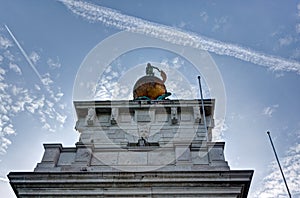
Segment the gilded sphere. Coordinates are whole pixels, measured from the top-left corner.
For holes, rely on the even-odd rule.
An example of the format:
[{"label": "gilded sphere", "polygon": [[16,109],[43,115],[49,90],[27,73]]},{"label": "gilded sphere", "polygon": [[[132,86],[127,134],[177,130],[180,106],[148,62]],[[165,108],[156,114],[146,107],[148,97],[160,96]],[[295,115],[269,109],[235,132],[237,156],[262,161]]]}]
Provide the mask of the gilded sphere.
[{"label": "gilded sphere", "polygon": [[139,97],[145,96],[151,99],[151,100],[155,100],[158,97],[162,95],[167,93],[167,91],[163,81],[160,79],[154,76],[145,76],[143,77],[142,77],[135,83],[133,91],[133,95],[134,99],[138,98]]}]

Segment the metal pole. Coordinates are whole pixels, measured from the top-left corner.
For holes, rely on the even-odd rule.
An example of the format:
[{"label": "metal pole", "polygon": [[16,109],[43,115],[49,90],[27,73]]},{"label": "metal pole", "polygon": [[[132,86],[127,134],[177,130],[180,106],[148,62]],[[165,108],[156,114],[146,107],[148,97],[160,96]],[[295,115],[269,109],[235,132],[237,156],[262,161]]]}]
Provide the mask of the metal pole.
[{"label": "metal pole", "polygon": [[206,135],[206,137],[208,137],[207,126],[205,113],[204,104],[203,96],[202,92],[202,88],[201,83],[200,76],[198,76],[199,87],[200,89],[201,103],[203,115],[204,124]]},{"label": "metal pole", "polygon": [[289,197],[289,198],[293,198],[291,196],[291,194],[288,187],[283,171],[278,158],[273,142],[271,138],[270,132],[268,130],[267,133],[269,137],[271,143],[275,156],[276,159],[282,175],[284,181]]}]

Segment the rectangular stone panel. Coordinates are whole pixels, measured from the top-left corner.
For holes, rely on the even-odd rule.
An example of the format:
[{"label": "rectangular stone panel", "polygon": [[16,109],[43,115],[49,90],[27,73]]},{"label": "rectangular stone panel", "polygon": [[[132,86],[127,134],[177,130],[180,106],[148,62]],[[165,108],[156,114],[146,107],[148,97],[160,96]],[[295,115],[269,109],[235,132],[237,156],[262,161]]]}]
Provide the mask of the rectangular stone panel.
[{"label": "rectangular stone panel", "polygon": [[209,154],[210,158],[212,161],[219,160],[223,161],[225,160],[224,157],[224,152],[222,147],[213,147],[212,149],[211,147]]},{"label": "rectangular stone panel", "polygon": [[151,165],[161,165],[161,166],[169,164],[173,164],[175,161],[175,152],[172,150],[167,150],[163,149],[163,150],[152,151],[148,153],[148,164]]},{"label": "rectangular stone panel", "polygon": [[103,115],[99,115],[98,118],[99,122],[101,123],[105,123],[109,122],[110,116],[111,115],[106,114],[108,115],[104,114]]},{"label": "rectangular stone panel", "polygon": [[147,163],[147,152],[119,152],[118,161],[118,165],[146,165]]},{"label": "rectangular stone panel", "polygon": [[191,121],[192,115],[190,113],[186,113],[184,112],[182,113],[181,114],[181,121]]},{"label": "rectangular stone panel", "polygon": [[123,122],[131,122],[131,116],[128,112],[128,114],[123,113],[121,114],[120,115],[120,121]]},{"label": "rectangular stone panel", "polygon": [[168,122],[168,120],[169,116],[166,114],[156,114],[155,118],[156,116],[156,122]]},{"label": "rectangular stone panel", "polygon": [[201,150],[197,150],[199,151],[192,151],[191,153],[192,163],[196,165],[207,165],[208,163],[208,158],[207,151]]},{"label": "rectangular stone panel", "polygon": [[76,153],[74,152],[62,152],[60,155],[60,157],[57,164],[59,166],[66,165],[70,165],[74,162]]},{"label": "rectangular stone panel", "polygon": [[98,153],[93,153],[92,159],[91,161],[91,165],[117,165],[118,161],[118,152],[96,152]]},{"label": "rectangular stone panel", "polygon": [[190,151],[189,147],[183,147],[185,146],[181,147],[177,146],[175,149],[176,155],[176,160],[179,161],[189,161],[191,160]]},{"label": "rectangular stone panel", "polygon": [[44,148],[45,150],[42,160],[42,162],[51,162],[55,164],[57,163],[60,153],[62,146],[61,144],[44,144]]},{"label": "rectangular stone panel", "polygon": [[92,153],[91,149],[87,148],[77,148],[76,154],[75,157],[75,161],[78,162],[84,162],[88,163],[90,161],[91,155],[91,151]]},{"label": "rectangular stone panel", "polygon": [[137,115],[136,117],[136,121],[139,122],[150,122],[151,120],[151,119],[150,115]]}]

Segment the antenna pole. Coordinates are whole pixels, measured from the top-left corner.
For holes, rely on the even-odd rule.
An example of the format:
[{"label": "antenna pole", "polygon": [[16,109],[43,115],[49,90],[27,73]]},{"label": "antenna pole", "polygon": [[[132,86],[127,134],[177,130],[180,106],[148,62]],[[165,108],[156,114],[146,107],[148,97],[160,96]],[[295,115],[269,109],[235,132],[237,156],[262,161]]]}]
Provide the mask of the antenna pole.
[{"label": "antenna pole", "polygon": [[205,112],[204,103],[202,91],[201,80],[199,75],[198,77],[199,87],[201,99],[202,112],[204,123],[205,130],[206,134],[206,137],[208,137],[207,126]]},{"label": "antenna pole", "polygon": [[281,173],[286,187],[289,197],[289,198],[293,198],[291,196],[291,194],[288,187],[283,171],[278,158],[273,142],[269,131],[267,131],[267,133],[269,137],[271,143],[275,156],[276,159]]}]

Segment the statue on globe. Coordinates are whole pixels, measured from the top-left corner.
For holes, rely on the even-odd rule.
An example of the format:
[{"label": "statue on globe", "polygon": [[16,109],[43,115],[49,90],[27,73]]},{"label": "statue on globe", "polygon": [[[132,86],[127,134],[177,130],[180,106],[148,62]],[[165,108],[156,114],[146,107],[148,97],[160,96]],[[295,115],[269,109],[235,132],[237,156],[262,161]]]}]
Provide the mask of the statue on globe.
[{"label": "statue on globe", "polygon": [[[165,100],[166,98],[167,97],[171,95],[171,93],[167,91],[165,84],[164,84],[167,78],[167,76],[165,72],[157,67],[153,66],[149,62],[146,67],[146,76],[144,76],[137,80],[137,81],[134,86],[133,92],[133,96],[134,100]],[[159,78],[155,76],[154,69],[161,73],[160,74],[162,79]]]}]

